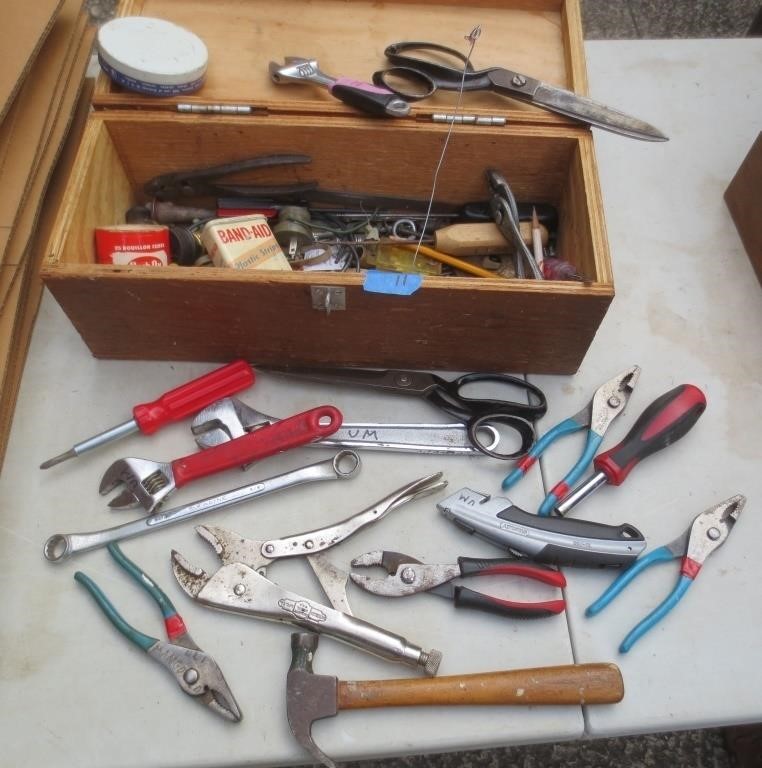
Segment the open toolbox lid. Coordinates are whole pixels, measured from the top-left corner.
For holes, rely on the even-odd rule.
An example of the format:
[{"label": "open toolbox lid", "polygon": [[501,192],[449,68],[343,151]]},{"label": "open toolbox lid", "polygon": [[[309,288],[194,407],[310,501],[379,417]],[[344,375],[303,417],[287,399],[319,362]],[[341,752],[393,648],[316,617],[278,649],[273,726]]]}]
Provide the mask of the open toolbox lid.
[{"label": "open toolbox lid", "polygon": [[[119,7],[120,16],[139,15],[164,19],[191,30],[204,41],[210,55],[205,83],[198,92],[175,97],[151,97],[122,89],[101,72],[92,102],[96,108],[177,110],[177,104],[247,106],[253,114],[336,115],[374,119],[336,100],[326,89],[310,83],[273,84],[268,71],[269,61],[283,63],[286,55],[317,59],[322,71],[333,77],[344,76],[370,82],[373,72],[389,66],[383,51],[391,43],[409,40],[436,42],[466,53],[469,45],[464,39],[478,23],[483,28],[470,60],[475,69],[499,65],[584,95],[587,89],[579,0],[404,0],[290,0],[278,4],[264,0],[124,0]],[[563,117],[491,92],[470,92],[463,95],[459,113],[505,117],[508,123],[585,126]],[[452,113],[457,103],[458,93],[439,91],[431,97],[413,104],[409,118],[430,121],[433,113]]]}]

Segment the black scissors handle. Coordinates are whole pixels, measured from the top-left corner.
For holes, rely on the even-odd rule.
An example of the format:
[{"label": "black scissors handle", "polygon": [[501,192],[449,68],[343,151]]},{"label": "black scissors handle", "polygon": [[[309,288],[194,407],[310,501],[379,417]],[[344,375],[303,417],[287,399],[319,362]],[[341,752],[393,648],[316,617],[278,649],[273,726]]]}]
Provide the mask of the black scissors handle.
[{"label": "black scissors handle", "polygon": [[[533,421],[543,416],[547,410],[547,403],[544,393],[539,388],[522,378],[505,374],[479,373],[468,373],[451,381],[431,376],[435,383],[424,396],[430,402],[442,410],[465,422],[484,415],[501,413],[520,417],[529,421]],[[509,400],[466,396],[461,391],[469,385],[477,383],[493,383],[515,387],[526,391],[530,396],[528,403]]]},{"label": "black scissors handle", "polygon": [[[513,459],[524,455],[531,447],[536,436],[532,422],[546,413],[547,403],[544,393],[537,387],[524,379],[506,374],[469,373],[450,381],[434,376],[435,385],[423,396],[432,404],[466,424],[469,438],[475,447],[485,454],[498,459]],[[488,448],[480,437],[480,430],[494,422],[506,425],[517,432],[521,441],[519,449],[511,453],[502,453]],[[477,383],[494,383],[513,386],[525,390],[529,396],[529,403],[500,399],[469,397],[461,393],[466,386]]]},{"label": "black scissors handle", "polygon": [[[462,84],[464,90],[490,90],[491,84],[489,70],[475,71],[468,58],[458,50],[434,43],[411,41],[391,44],[385,50],[385,55],[394,66],[386,70],[377,71],[373,75],[374,84],[384,86],[409,100],[418,100],[432,95],[437,89],[450,90],[459,90]],[[450,58],[463,63],[457,68],[433,61],[403,54],[408,50],[445,54]],[[410,83],[410,88],[400,86],[399,82]]]}]

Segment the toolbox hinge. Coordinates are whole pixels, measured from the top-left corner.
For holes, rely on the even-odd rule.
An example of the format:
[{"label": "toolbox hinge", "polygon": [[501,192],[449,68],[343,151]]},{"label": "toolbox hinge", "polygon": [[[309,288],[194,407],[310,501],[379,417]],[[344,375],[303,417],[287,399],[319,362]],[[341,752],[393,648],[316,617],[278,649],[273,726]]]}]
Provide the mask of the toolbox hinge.
[{"label": "toolbox hinge", "polygon": [[214,104],[192,103],[178,103],[176,106],[176,111],[182,113],[205,114],[240,115],[267,114],[268,110],[266,108],[243,104]]},{"label": "toolbox hinge", "polygon": [[453,123],[457,125],[496,126],[506,126],[507,120],[504,116],[492,115],[459,114],[455,113],[434,113],[429,115],[420,116],[427,121],[446,124]]}]

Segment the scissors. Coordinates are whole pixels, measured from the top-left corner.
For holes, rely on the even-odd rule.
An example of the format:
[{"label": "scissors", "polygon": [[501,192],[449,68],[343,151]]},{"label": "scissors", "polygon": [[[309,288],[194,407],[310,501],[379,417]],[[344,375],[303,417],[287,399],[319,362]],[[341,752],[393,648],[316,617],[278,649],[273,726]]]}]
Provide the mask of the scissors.
[{"label": "scissors", "polygon": [[[385,87],[408,100],[415,101],[431,96],[438,90],[492,91],[612,132],[638,139],[650,141],[665,141],[669,138],[650,124],[588,98],[514,71],[499,67],[474,70],[467,56],[454,49],[430,42],[397,42],[385,48],[385,56],[396,66],[375,72],[373,76],[374,84]],[[423,57],[407,55],[407,52],[414,52]]]},{"label": "scissors", "polygon": [[[544,415],[547,409],[547,401],[542,390],[521,378],[506,374],[468,373],[450,381],[431,373],[403,370],[387,370],[336,368],[281,368],[268,366],[262,370],[288,375],[322,383],[356,385],[393,393],[419,396],[467,425],[469,439],[479,451],[494,458],[507,460],[523,456],[533,444],[535,435],[532,422]],[[517,451],[509,454],[499,452],[485,445],[480,439],[479,429],[493,422],[504,424],[516,431],[521,439],[521,446]],[[491,383],[523,389],[529,394],[529,402],[465,396],[462,392],[466,386],[479,383]]]}]

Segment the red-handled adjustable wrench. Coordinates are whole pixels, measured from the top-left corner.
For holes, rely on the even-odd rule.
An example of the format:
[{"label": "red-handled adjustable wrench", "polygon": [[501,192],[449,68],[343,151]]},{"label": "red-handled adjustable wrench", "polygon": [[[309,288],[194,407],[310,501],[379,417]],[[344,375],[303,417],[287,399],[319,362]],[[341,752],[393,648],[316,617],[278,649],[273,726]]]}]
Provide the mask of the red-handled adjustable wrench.
[{"label": "red-handled adjustable wrench", "polygon": [[133,418],[77,444],[67,451],[42,463],[39,468],[47,469],[66,460],[138,431],[148,435],[152,434],[165,425],[195,414],[214,402],[245,389],[254,383],[254,371],[246,360],[237,360],[167,392],[152,402],[135,405],[133,409]]},{"label": "red-handled adjustable wrench", "polygon": [[297,447],[332,434],[342,425],[342,414],[334,406],[324,405],[295,415],[218,446],[165,463],[138,458],[126,458],[115,461],[104,474],[99,487],[100,494],[105,495],[122,483],[125,487],[108,505],[112,508],[130,508],[140,505],[151,514],[160,506],[173,490],[195,480]]}]

